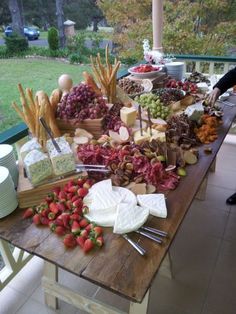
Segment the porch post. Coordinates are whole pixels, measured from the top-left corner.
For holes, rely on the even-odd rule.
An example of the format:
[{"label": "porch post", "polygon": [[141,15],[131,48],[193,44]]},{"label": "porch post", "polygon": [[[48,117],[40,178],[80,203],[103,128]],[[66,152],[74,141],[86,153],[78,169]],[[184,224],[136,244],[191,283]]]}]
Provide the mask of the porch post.
[{"label": "porch post", "polygon": [[162,42],[163,24],[163,0],[152,0],[152,15],[153,35],[153,51],[156,51],[163,52]]}]

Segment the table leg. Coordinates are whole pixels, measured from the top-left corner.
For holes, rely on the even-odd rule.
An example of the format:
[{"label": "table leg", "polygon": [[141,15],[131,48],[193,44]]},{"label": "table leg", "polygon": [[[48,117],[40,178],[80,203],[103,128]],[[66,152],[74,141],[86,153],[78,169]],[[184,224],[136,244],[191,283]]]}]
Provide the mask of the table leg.
[{"label": "table leg", "polygon": [[[46,261],[44,261],[44,277],[48,278],[49,279],[53,282],[57,283],[58,281],[58,267],[55,265]],[[44,296],[45,298],[45,304],[51,308],[54,309],[58,309],[58,298],[45,292]],[[43,280],[42,282],[42,287],[43,285]]]},{"label": "table leg", "polygon": [[210,168],[211,173],[212,172],[215,172],[216,168],[216,158],[215,158]]},{"label": "table leg", "polygon": [[168,251],[163,261],[162,262],[158,272],[159,274],[170,279],[172,279],[174,278],[172,266],[172,261],[171,256],[169,251]]},{"label": "table leg", "polygon": [[205,200],[207,186],[208,178],[208,174],[206,174],[206,176],[203,180],[195,197],[196,199],[204,201],[202,200]]},{"label": "table leg", "polygon": [[138,303],[130,302],[130,305],[129,314],[146,314],[148,309],[149,297],[150,290],[148,290],[142,302],[143,303]]}]

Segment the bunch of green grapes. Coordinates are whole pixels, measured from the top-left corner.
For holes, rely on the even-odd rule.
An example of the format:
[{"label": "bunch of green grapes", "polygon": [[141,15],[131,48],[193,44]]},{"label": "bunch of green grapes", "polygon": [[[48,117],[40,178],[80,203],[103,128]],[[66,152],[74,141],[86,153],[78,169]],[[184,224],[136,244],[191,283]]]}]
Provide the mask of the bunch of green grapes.
[{"label": "bunch of green grapes", "polygon": [[166,119],[167,117],[170,113],[170,109],[168,106],[164,106],[161,102],[158,96],[154,94],[150,93],[146,93],[139,96],[135,97],[135,101],[137,101],[144,109],[150,108],[151,117],[156,118],[160,117],[158,118]]}]

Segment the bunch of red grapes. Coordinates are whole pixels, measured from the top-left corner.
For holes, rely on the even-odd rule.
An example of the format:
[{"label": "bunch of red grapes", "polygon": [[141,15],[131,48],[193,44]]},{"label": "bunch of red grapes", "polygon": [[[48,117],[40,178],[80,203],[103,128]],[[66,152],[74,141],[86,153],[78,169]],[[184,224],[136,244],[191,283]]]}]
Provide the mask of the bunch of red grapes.
[{"label": "bunch of red grapes", "polygon": [[108,109],[103,98],[95,93],[91,88],[92,87],[82,83],[74,87],[73,87],[71,91],[63,97],[57,108],[57,117],[61,119],[77,119],[80,121],[87,119],[97,119],[103,117],[107,113]]}]

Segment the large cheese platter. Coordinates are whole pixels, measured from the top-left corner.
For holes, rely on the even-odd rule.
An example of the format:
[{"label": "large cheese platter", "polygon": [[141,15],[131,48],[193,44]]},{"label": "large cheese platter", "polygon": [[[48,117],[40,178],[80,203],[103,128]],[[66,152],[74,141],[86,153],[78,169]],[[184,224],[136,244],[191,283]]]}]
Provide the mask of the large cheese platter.
[{"label": "large cheese platter", "polygon": [[[91,60],[93,74],[83,73],[84,81],[74,86],[69,75],[62,75],[58,81],[59,85],[49,96],[42,91],[34,93],[28,87],[24,93],[22,85],[18,85],[22,106],[13,103],[13,107],[28,125],[33,139],[21,148],[20,172],[18,188],[19,206],[24,207],[32,206],[26,210],[24,217],[31,217],[36,225],[47,225],[58,234],[65,235],[64,241],[65,247],[73,247],[78,244],[87,252],[95,245],[102,246],[104,241],[101,229],[96,229],[96,223],[104,227],[113,227],[113,233],[124,234],[135,231],[142,235],[149,231],[141,229],[150,214],[165,219],[168,215],[165,199],[169,191],[177,188],[179,183],[188,173],[188,168],[198,162],[198,145],[216,140],[218,127],[223,112],[217,109],[218,115],[207,106],[199,105],[190,106],[195,100],[195,86],[189,85],[189,90],[182,90],[188,85],[180,83],[162,88],[162,90],[146,92],[132,100],[121,87],[116,81],[116,74],[121,63],[116,59],[114,64],[109,64],[108,46],[104,63],[99,54]],[[50,127],[48,134],[38,120]],[[79,162],[81,166],[79,173],[76,166]],[[161,243],[162,239],[155,242]],[[89,244],[84,244],[88,240]]]}]

